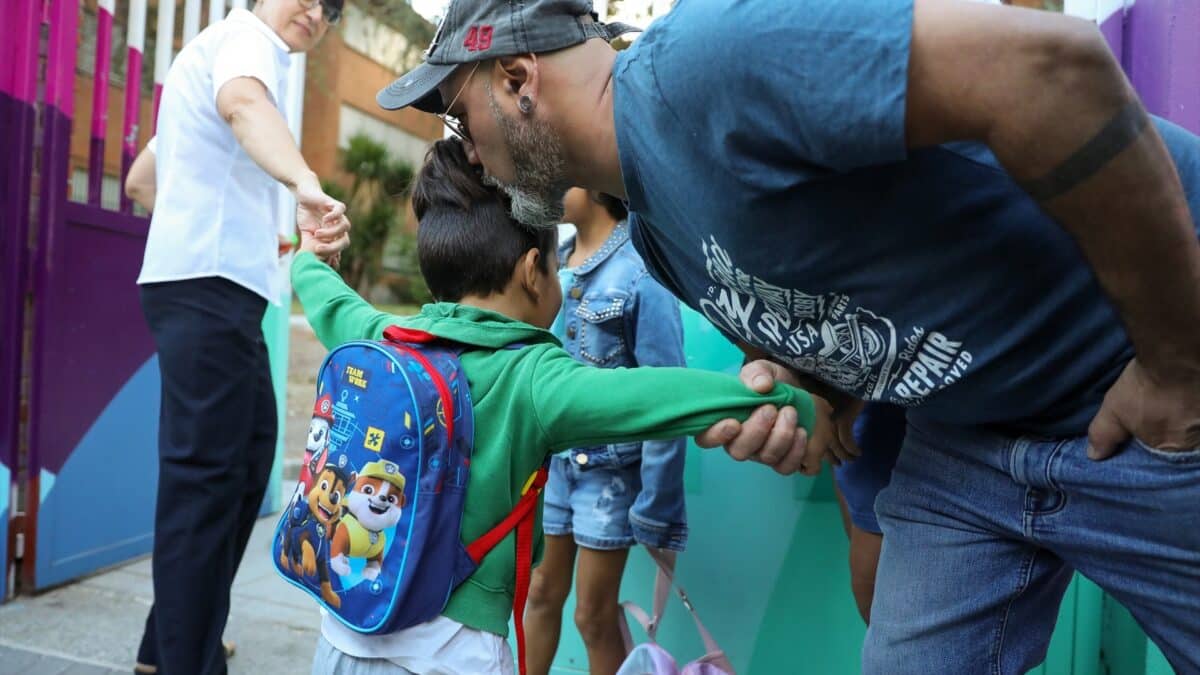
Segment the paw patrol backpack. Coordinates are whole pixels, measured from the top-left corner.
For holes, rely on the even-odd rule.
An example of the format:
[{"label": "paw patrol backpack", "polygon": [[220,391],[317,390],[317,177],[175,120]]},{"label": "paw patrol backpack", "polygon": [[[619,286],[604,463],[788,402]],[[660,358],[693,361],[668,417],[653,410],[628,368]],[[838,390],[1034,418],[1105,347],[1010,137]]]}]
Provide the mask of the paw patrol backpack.
[{"label": "paw patrol backpack", "polygon": [[523,671],[523,616],[531,566],[534,510],[547,473],[544,467],[533,476],[512,512],[479,540],[464,547],[460,532],[473,440],[473,406],[455,345],[423,332],[391,326],[382,341],[354,341],[333,349],[323,363],[298,486],[276,529],[272,553],[277,570],[286,580],[305,591],[346,626],[366,634],[390,633],[431,620],[442,612],[452,591],[474,572],[483,557],[513,529],[517,530],[518,579],[514,610]]}]

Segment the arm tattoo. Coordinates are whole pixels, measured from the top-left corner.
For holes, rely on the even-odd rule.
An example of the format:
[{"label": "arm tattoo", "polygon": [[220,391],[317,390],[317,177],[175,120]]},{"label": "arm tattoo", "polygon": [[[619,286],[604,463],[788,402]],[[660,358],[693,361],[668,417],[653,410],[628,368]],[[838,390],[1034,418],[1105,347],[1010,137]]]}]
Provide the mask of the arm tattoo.
[{"label": "arm tattoo", "polygon": [[1093,138],[1058,166],[1041,178],[1022,182],[1021,186],[1037,201],[1044,202],[1066,193],[1096,173],[1122,151],[1139,138],[1150,119],[1138,99],[1128,102]]}]

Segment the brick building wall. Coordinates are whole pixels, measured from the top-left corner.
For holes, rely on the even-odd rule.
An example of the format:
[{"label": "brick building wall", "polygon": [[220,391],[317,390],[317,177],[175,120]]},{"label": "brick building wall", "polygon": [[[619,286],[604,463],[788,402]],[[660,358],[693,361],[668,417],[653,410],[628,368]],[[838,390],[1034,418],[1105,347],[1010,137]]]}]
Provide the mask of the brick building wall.
[{"label": "brick building wall", "polygon": [[434,116],[411,109],[385,111],[376,104],[375,94],[398,77],[396,73],[346,45],[339,33],[332,33],[309,55],[306,73],[302,146],[306,157],[316,172],[323,176],[337,176],[338,141],[344,106],[429,142],[442,137],[443,124]]}]

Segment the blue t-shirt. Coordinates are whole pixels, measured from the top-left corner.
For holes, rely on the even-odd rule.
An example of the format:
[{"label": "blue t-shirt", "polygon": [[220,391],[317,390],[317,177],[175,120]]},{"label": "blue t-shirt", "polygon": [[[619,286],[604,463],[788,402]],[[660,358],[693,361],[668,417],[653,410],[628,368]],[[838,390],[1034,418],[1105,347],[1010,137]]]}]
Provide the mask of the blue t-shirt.
[{"label": "blue t-shirt", "polygon": [[[660,283],[728,334],[863,399],[889,401],[913,408],[912,414],[954,424],[987,425],[1054,435],[1082,433],[1133,350],[1127,336],[1072,238],[1015,184],[983,144],[959,143],[906,151],[904,124],[912,0],[767,0],[751,3],[722,0],[684,0],[616,58],[613,72],[617,139],[635,245]],[[1174,125],[1155,120],[1185,184],[1193,215],[1200,214],[1200,139]]]}]

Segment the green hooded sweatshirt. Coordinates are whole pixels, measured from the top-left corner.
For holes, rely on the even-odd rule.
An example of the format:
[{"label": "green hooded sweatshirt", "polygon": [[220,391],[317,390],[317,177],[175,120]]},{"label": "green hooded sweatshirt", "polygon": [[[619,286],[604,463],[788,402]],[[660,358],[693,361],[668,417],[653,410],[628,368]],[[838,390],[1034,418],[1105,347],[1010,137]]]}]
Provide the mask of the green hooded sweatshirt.
[{"label": "green hooded sweatshirt", "polygon": [[[680,368],[595,369],[574,360],[550,332],[494,312],[455,303],[426,304],[416,316],[401,317],[378,311],[347,286],[336,272],[308,252],[297,255],[292,267],[292,285],[318,338],[328,348],[356,339],[381,339],[384,329],[393,324],[423,331],[470,346],[460,357],[474,407],[475,437],[461,529],[463,543],[472,542],[504,518],[513,509],[528,478],[555,452],[570,448],[694,435],[725,418],[746,419],[759,405],[795,406],[801,425],[812,431],[813,402],[805,391],[779,383],[770,395],[758,395],[727,374]],[[510,535],[486,556],[476,572],[452,593],[443,615],[467,626],[506,637],[512,605],[516,571],[514,535]],[[535,528],[535,559],[540,559],[543,542],[539,506]],[[518,349],[503,349],[514,342],[526,345]]]}]

